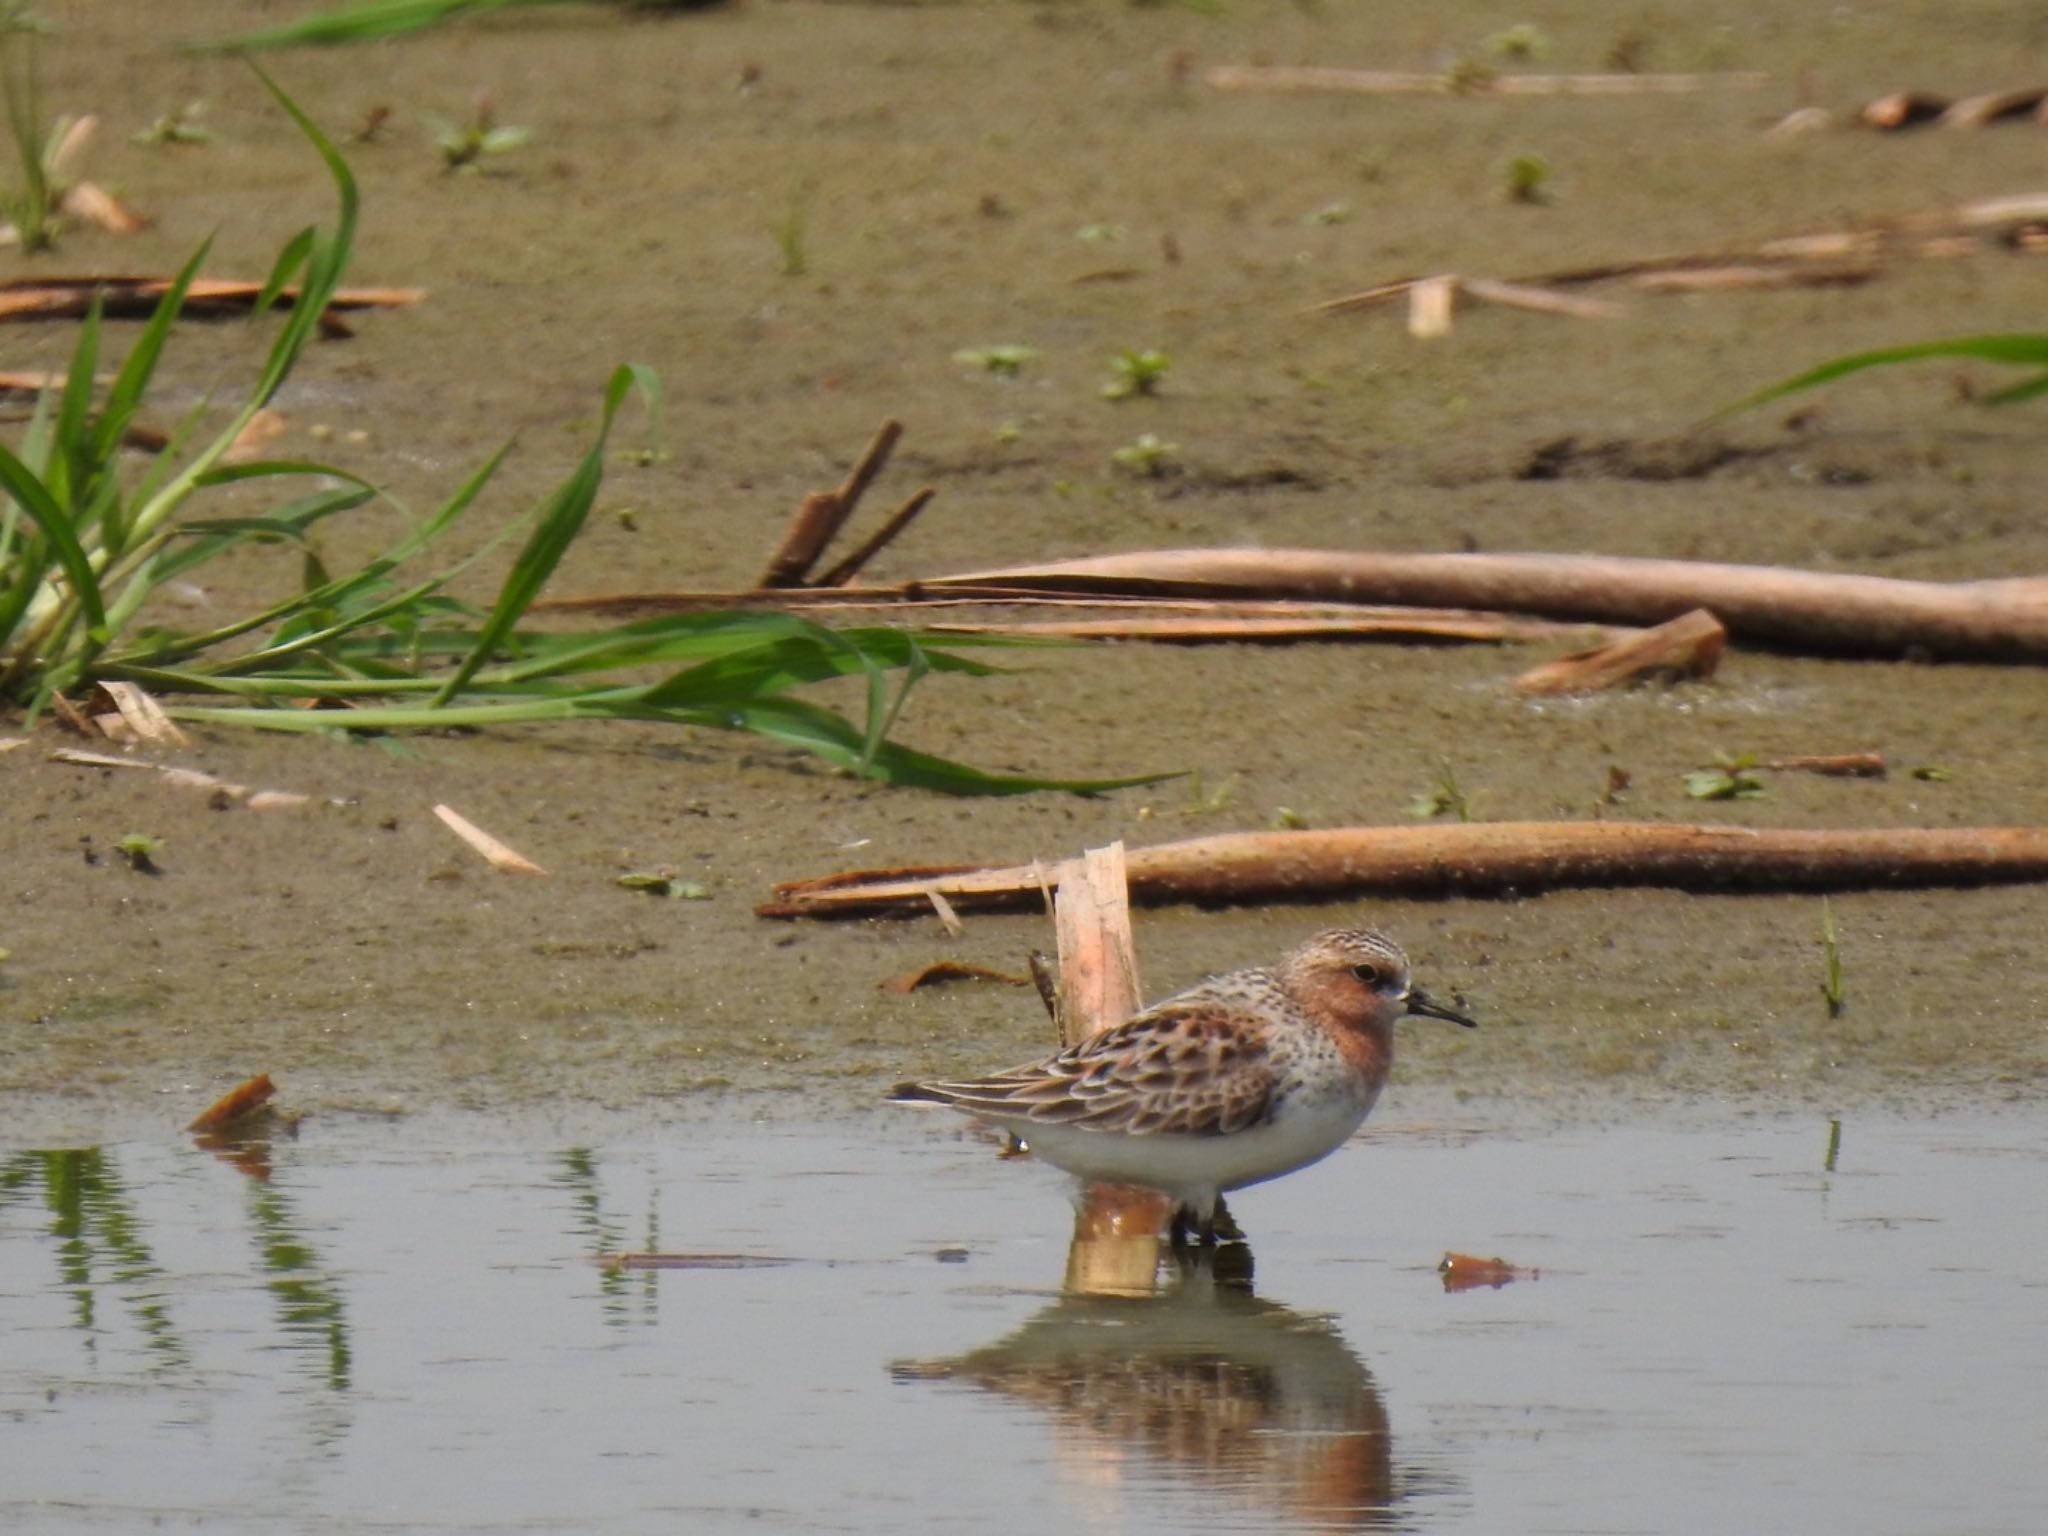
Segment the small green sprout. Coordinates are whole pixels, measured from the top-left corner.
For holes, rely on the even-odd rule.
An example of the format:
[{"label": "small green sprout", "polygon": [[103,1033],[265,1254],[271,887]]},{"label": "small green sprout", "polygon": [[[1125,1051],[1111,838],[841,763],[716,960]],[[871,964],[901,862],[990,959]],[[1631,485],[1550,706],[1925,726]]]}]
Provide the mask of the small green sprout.
[{"label": "small green sprout", "polygon": [[132,870],[145,874],[157,874],[162,872],[155,861],[163,846],[162,840],[142,833],[130,833],[118,840],[114,848],[128,863]]},{"label": "small green sprout", "polygon": [[1433,819],[1449,815],[1464,823],[1471,821],[1471,802],[1461,786],[1449,759],[1439,759],[1436,783],[1430,792],[1414,797],[1407,808],[1407,814],[1417,819]]},{"label": "small green sprout", "polygon": [[994,441],[1000,446],[1010,446],[1022,440],[1025,430],[1022,422],[1010,418],[999,424],[993,432]]},{"label": "small green sprout", "polygon": [[1303,216],[1303,224],[1332,226],[1348,222],[1355,215],[1355,208],[1351,203],[1340,199],[1326,204]]},{"label": "small green sprout", "polygon": [[146,146],[201,146],[213,141],[214,134],[198,121],[205,114],[206,104],[202,99],[187,104],[181,111],[160,116],[146,129],[132,136],[132,142]]},{"label": "small green sprout", "polygon": [[953,354],[953,361],[962,365],[982,370],[1000,377],[1012,378],[1020,375],[1025,365],[1038,359],[1041,353],[1030,347],[1017,344],[1000,344],[986,347],[961,349]]},{"label": "small green sprout", "polygon": [[1541,205],[1549,200],[1544,188],[1551,174],[1549,163],[1539,155],[1521,153],[1509,161],[1504,174],[1504,194],[1509,201],[1529,205]]},{"label": "small green sprout", "polygon": [[1838,934],[1829,901],[1824,895],[1821,905],[1820,939],[1823,953],[1824,973],[1821,988],[1830,1019],[1839,1018],[1846,1005],[1845,983]]},{"label": "small green sprout", "polygon": [[810,261],[807,239],[808,216],[811,188],[806,182],[792,194],[782,218],[771,229],[780,253],[780,272],[785,277],[800,277],[809,271]]},{"label": "small green sprout", "polygon": [[1910,777],[1917,781],[1938,783],[1949,781],[1953,775],[1949,770],[1935,765],[1921,765],[1910,770]]},{"label": "small green sprout", "polygon": [[428,117],[447,172],[481,173],[486,158],[505,154],[526,144],[531,138],[531,129],[497,123],[495,105],[490,95],[478,95],[470,119],[460,126],[436,117]]},{"label": "small green sprout", "polygon": [[1123,470],[1147,478],[1161,478],[1174,468],[1174,462],[1180,450],[1178,444],[1161,440],[1154,433],[1142,433],[1134,442],[1114,451],[1111,456],[1114,463]]},{"label": "small green sprout", "polygon": [[616,882],[622,888],[651,895],[683,900],[710,900],[711,895],[708,889],[700,884],[678,880],[671,872],[635,872],[618,876]]},{"label": "small green sprout", "polygon": [[1447,70],[1444,78],[1447,89],[1454,95],[1477,95],[1491,91],[1498,78],[1498,71],[1490,65],[1478,59],[1467,57],[1458,60]]},{"label": "small green sprout", "polygon": [[1761,778],[1755,770],[1759,759],[1757,754],[1750,753],[1735,757],[1716,752],[1714,766],[1688,772],[1685,776],[1685,792],[1691,798],[1703,800],[1744,800],[1764,798],[1768,792]]},{"label": "small green sprout", "polygon": [[1124,226],[1106,223],[1093,223],[1080,227],[1076,232],[1076,238],[1082,241],[1092,243],[1118,243],[1126,237],[1127,232]]},{"label": "small green sprout", "polygon": [[1307,816],[1287,806],[1277,806],[1269,820],[1269,825],[1274,830],[1305,830],[1310,824]]},{"label": "small green sprout", "polygon": [[1539,27],[1530,23],[1521,23],[1509,27],[1486,38],[1483,45],[1488,52],[1499,58],[1522,62],[1530,62],[1545,56],[1552,51],[1552,39]]},{"label": "small green sprout", "polygon": [[1161,351],[1125,349],[1109,361],[1113,377],[1101,387],[1101,396],[1107,400],[1118,401],[1139,396],[1155,396],[1172,363],[1170,357]]}]

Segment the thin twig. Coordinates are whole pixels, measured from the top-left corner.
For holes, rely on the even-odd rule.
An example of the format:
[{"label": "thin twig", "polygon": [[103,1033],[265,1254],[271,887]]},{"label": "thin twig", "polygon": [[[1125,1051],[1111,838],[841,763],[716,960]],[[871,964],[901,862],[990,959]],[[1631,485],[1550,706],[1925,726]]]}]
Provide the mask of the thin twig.
[{"label": "thin twig", "polygon": [[935,487],[925,486],[915,493],[894,512],[877,531],[852,552],[817,578],[815,585],[828,588],[845,586],[877,554],[898,536],[922,511],[937,493]]}]

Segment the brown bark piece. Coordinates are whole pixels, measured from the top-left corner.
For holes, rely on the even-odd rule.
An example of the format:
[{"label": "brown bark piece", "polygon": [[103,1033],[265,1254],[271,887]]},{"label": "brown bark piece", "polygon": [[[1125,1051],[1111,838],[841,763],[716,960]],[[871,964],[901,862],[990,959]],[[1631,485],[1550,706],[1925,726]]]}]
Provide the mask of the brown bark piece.
[{"label": "brown bark piece", "polygon": [[1548,695],[1594,692],[1617,688],[1702,679],[1715,674],[1725,649],[1727,631],[1709,611],[1695,610],[1666,623],[1614,642],[1548,662],[1522,674],[1512,685],[1518,693]]}]

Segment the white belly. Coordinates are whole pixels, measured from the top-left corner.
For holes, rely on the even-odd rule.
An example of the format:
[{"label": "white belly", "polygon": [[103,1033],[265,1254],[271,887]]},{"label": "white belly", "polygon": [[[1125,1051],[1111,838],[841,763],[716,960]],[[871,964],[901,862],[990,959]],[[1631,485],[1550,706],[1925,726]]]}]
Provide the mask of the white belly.
[{"label": "white belly", "polygon": [[1373,1099],[1334,1095],[1320,1102],[1295,1101],[1273,1122],[1230,1134],[1205,1136],[1178,1134],[1135,1135],[1069,1126],[1020,1121],[1001,1122],[1045,1161],[1087,1180],[1134,1184],[1165,1191],[1198,1211],[1207,1211],[1217,1194],[1272,1179],[1322,1159],[1349,1138],[1366,1117]]}]

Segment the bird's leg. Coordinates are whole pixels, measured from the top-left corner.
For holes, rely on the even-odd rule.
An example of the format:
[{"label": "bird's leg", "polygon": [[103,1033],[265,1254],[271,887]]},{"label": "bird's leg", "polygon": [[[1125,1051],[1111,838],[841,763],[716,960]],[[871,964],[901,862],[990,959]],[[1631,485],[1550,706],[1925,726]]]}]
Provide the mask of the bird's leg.
[{"label": "bird's leg", "polygon": [[1219,1196],[1210,1223],[1211,1241],[1243,1241],[1245,1234]]}]

